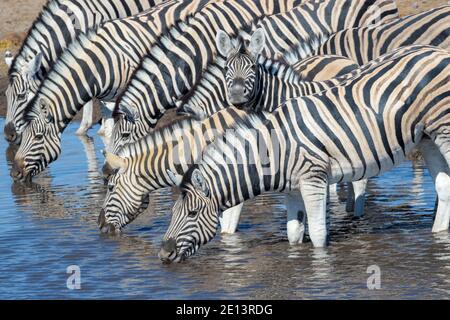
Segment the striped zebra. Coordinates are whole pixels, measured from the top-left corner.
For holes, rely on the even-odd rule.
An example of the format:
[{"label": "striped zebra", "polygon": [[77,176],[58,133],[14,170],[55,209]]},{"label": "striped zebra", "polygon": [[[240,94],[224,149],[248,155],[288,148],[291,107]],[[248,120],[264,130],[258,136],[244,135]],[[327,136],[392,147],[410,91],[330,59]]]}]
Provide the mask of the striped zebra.
[{"label": "striped zebra", "polygon": [[[342,30],[334,34],[325,41],[321,40],[311,41],[303,43],[290,53],[285,55],[286,60],[290,62],[294,62],[306,57],[318,55],[338,55],[347,57],[359,64],[362,65],[390,51],[398,48],[402,46],[415,45],[428,45],[437,46],[446,50],[450,50],[450,5],[440,7],[430,10],[391,21],[383,25],[375,27],[361,27]],[[324,37],[321,35],[315,35],[311,38],[320,37]],[[308,45],[314,43],[315,41],[315,45]]]},{"label": "striped zebra", "polygon": [[207,147],[201,159],[184,175],[181,186],[181,195],[172,209],[172,220],[164,239],[159,255],[164,262],[179,261],[192,255],[215,236],[219,212],[268,191],[288,192],[293,191],[301,192],[308,220],[310,237],[315,247],[324,247],[327,241],[326,214],[326,202],[328,185],[333,183],[357,181],[379,175],[399,165],[415,147],[421,149],[435,183],[439,201],[433,232],[449,229],[450,214],[450,53],[437,47],[415,46],[402,57],[384,61],[378,66],[363,73],[346,83],[320,94],[288,100],[264,121],[254,115],[237,125],[237,129],[227,132],[222,139],[217,139]]},{"label": "striped zebra", "polygon": [[[115,115],[116,121],[113,131],[110,149],[113,153],[117,152],[122,146],[142,138],[155,127],[158,121],[167,110],[178,107],[180,102],[188,96],[207,68],[218,57],[215,42],[216,33],[221,29],[231,34],[235,34],[243,27],[254,29],[261,25],[266,32],[268,38],[275,37],[277,41],[270,39],[265,55],[269,57],[274,57],[280,55],[308,39],[312,30],[317,34],[323,34],[328,36],[332,33],[351,26],[358,26],[385,22],[398,17],[395,1],[389,0],[367,0],[362,1],[342,0],[311,0],[289,11],[268,17],[250,25],[224,24],[225,18],[214,22],[206,16],[202,19],[198,18],[198,23],[191,23],[182,36],[175,37],[167,34],[161,41],[161,46],[156,46],[134,74],[116,105]],[[295,34],[287,33],[283,36],[284,29],[292,29]],[[129,119],[130,114],[134,116]]]},{"label": "striped zebra", "polygon": [[[231,108],[229,112],[223,109],[230,107],[226,100],[226,94],[223,88],[207,100],[210,105],[216,107],[218,103],[223,106],[219,109],[208,108],[210,117],[200,117],[174,124],[162,130],[150,133],[139,142],[129,144],[124,147],[127,151],[119,150],[117,154],[130,154],[130,148],[140,149],[140,156],[147,153],[148,157],[153,160],[146,163],[146,168],[138,172],[133,172],[135,177],[148,176],[144,173],[152,173],[150,187],[135,191],[146,191],[146,199],[149,192],[165,187],[174,186],[175,179],[166,179],[166,171],[175,172],[179,175],[183,174],[192,160],[198,157],[201,150],[182,144],[185,137],[197,134],[204,140],[205,133],[214,130],[215,136],[222,133],[227,129],[231,128],[235,121],[243,117],[247,113],[240,111],[236,111]],[[124,191],[117,191],[119,199],[115,199],[112,194],[108,194],[102,213],[99,218],[100,229],[104,232],[114,232],[120,230],[127,224],[135,219],[146,207],[138,203],[134,205],[125,203],[129,200],[144,199],[142,194],[134,194],[134,189],[129,187]],[[117,176],[118,167],[111,163],[120,163],[120,161],[111,161],[118,158],[114,153],[109,153],[103,171],[105,180],[109,181],[109,185],[121,185],[116,182],[119,178],[111,178],[112,174]],[[229,226],[225,229],[227,233],[233,233],[236,228],[241,208],[235,210],[231,221],[227,223],[227,219],[222,219],[222,233],[224,222]],[[212,86],[219,87],[215,82],[204,76],[196,88],[195,93],[191,98],[197,102],[196,95],[202,92],[201,86],[211,88]],[[331,64],[333,65],[333,75],[341,72],[336,68],[340,62],[343,70],[348,70],[349,59],[336,57]],[[194,154],[184,151],[183,166],[174,166],[181,160],[174,158],[179,152],[173,151],[182,146],[186,150],[193,150]],[[293,228],[297,229],[298,224],[291,222],[294,227],[288,228],[288,235],[291,243],[298,243],[297,231],[290,232]],[[274,74],[282,79],[289,67],[289,74],[292,74],[291,67],[284,64],[284,69],[280,70],[280,74]],[[288,201],[289,212],[298,212],[299,205]],[[153,159],[148,154],[165,154],[169,159]],[[323,90],[326,86],[331,87],[337,84],[332,81],[332,85],[317,83],[317,91]],[[206,134],[206,140],[201,142],[201,146],[207,145],[211,139]],[[222,78],[222,70],[218,67],[211,70],[217,70],[216,74]],[[129,161],[136,162],[136,153]],[[279,66],[278,62],[269,62],[274,66]],[[127,197],[121,197],[119,193],[126,193]],[[324,60],[329,60],[329,57],[323,57]],[[203,130],[199,133],[194,130]],[[193,105],[192,100],[188,104]],[[134,116],[130,113],[129,118]],[[289,221],[295,220],[292,217]],[[299,64],[300,68],[305,69]],[[220,84],[225,83],[221,80]],[[308,73],[304,73],[311,77]]]},{"label": "striped zebra", "polygon": [[[16,57],[14,57],[8,52],[5,57],[5,62],[10,67],[9,74],[10,81],[6,91],[7,103],[7,116],[4,130],[6,139],[10,142],[20,144],[20,135],[16,134],[17,128],[22,128],[24,124],[24,110],[27,104],[37,92],[40,85],[53,65],[73,40],[81,33],[87,33],[90,29],[95,29],[108,20],[130,16],[141,12],[163,2],[163,0],[69,0],[50,0],[45,6],[40,14],[31,27],[25,40]],[[83,108],[83,119],[78,134],[83,134],[92,126],[92,101]]]},{"label": "striped zebra", "polygon": [[[107,159],[104,169],[111,191],[107,196],[99,220],[100,229],[104,232],[114,232],[120,230],[137,217],[145,208],[140,201],[147,199],[147,194],[157,189],[175,185],[176,181],[180,181],[180,175],[186,172],[190,164],[201,155],[203,149],[215,138],[234,126],[235,122],[247,113],[231,108],[224,102],[223,107],[211,113],[211,116],[204,119],[196,119],[192,117],[187,120],[175,123],[167,127],[150,133],[141,140],[127,145],[116,154],[107,152]],[[302,204],[288,196],[288,215],[291,227],[288,226],[288,237],[291,243],[296,243],[299,225],[297,215],[298,211],[302,209]],[[347,81],[364,70],[375,67],[383,61],[403,56],[410,51],[406,48],[391,53],[377,59],[340,81]],[[278,68],[279,64],[269,59],[262,59],[265,63],[260,64],[264,71],[274,77],[279,76],[282,80],[288,67]],[[231,233],[236,229],[236,225],[239,219],[240,209],[227,216],[232,220],[227,224],[225,214],[221,221],[222,231],[224,222],[228,225],[227,232]],[[204,101],[215,105],[217,101],[225,101],[226,93],[225,87],[220,89],[209,99]],[[200,82],[205,88],[220,87],[215,81],[204,76]],[[193,98],[200,94],[203,90],[197,86]],[[223,78],[223,71],[217,67],[217,76]],[[283,97],[279,100],[284,102],[288,97],[280,93]],[[270,95],[272,91],[266,91],[262,94]],[[126,166],[122,168],[119,164],[127,162]],[[316,87],[321,88],[325,85],[318,83]]]},{"label": "striped zebra", "polygon": [[348,74],[358,68],[358,65],[351,59],[338,55],[319,55],[317,56],[313,56],[300,60],[295,66],[300,77],[304,81],[325,81],[330,79]]},{"label": "striped zebra", "polygon": [[94,32],[79,35],[77,41],[73,42],[61,56],[48,74],[34,97],[25,110],[27,122],[22,130],[22,141],[15,158],[15,163],[11,175],[16,180],[29,180],[58,158],[61,151],[61,134],[84,104],[96,97],[105,101],[113,101],[126,84],[144,56],[148,54],[153,47],[159,47],[162,35],[169,30],[173,34],[181,34],[186,26],[198,21],[197,17],[208,17],[211,25],[219,14],[223,26],[231,24],[236,28],[248,23],[253,19],[282,10],[290,9],[302,0],[285,0],[272,7],[269,0],[255,2],[251,0],[232,1],[206,0],[195,1],[178,1],[159,10],[155,10],[147,14],[106,22]]},{"label": "striped zebra", "polygon": [[[362,65],[379,56],[394,49],[410,43],[437,45],[449,51],[450,45],[450,14],[450,6],[443,7],[395,21],[379,27],[366,27],[342,31],[335,34],[318,49],[315,54],[337,54],[346,56]],[[239,50],[243,48],[243,44],[239,41],[234,41],[234,48],[227,35],[222,32],[221,37],[226,39],[222,42],[228,46],[221,48],[222,55],[229,57],[226,67],[228,69],[226,78],[228,95],[230,95],[230,102],[235,105],[244,104],[248,107],[270,111],[270,106],[277,107],[281,102],[277,98],[281,92],[278,84],[267,80],[253,69],[255,57],[240,54]],[[366,179],[348,185],[348,195],[346,208],[347,212],[354,212],[356,216],[362,216],[364,212],[365,195],[367,183]],[[274,101],[267,100],[267,96],[258,96],[261,87],[271,91]],[[245,99],[246,93],[250,95],[249,99]],[[289,59],[294,61],[300,57],[296,56],[295,59]],[[264,34],[261,39],[264,41]]]},{"label": "striped zebra", "polygon": [[[203,149],[216,137],[221,135],[227,130],[233,127],[238,119],[244,119],[248,114],[244,111],[233,108],[227,108],[202,121],[187,119],[174,123],[164,128],[156,130],[137,142],[125,146],[117,155],[105,152],[106,162],[110,168],[119,171],[108,180],[108,190],[98,221],[100,230],[105,233],[113,233],[118,232],[140,215],[147,207],[149,203],[149,194],[158,189],[177,186],[180,182],[179,177],[183,175],[201,154]],[[242,204],[224,213],[221,220],[222,232],[231,233],[235,232]],[[290,226],[288,234],[291,243],[297,243],[302,237]],[[300,208],[295,208],[291,203],[290,210],[297,221],[297,213]],[[289,218],[289,225],[293,224],[294,218]],[[298,221],[295,225],[299,227]]]}]

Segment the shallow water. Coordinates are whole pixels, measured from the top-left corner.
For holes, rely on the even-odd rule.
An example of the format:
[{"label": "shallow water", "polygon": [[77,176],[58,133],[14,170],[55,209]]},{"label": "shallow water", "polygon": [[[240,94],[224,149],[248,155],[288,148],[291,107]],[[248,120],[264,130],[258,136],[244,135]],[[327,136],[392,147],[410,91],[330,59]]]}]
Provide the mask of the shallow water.
[{"label": "shallow water", "polygon": [[[52,298],[59,299],[84,298],[139,299],[241,299],[315,299],[346,298],[389,299],[450,298],[450,234],[446,232],[436,235],[431,233],[435,195],[431,180],[421,162],[413,165],[409,162],[382,177],[371,180],[365,218],[355,219],[345,212],[345,204],[332,196],[330,207],[330,246],[326,249],[313,249],[310,242],[294,247],[289,247],[286,237],[284,199],[282,195],[269,195],[250,202],[245,206],[238,233],[230,236],[217,236],[213,242],[202,248],[196,256],[181,264],[162,265],[157,258],[161,238],[169,222],[169,211],[175,197],[169,189],[154,193],[151,198],[151,208],[127,228],[120,237],[100,236],[96,222],[105,191],[100,174],[103,158],[100,153],[103,146],[101,139],[97,137],[82,140],[74,135],[78,124],[72,124],[63,135],[63,156],[29,186],[13,184],[9,176],[9,165],[5,160],[7,145],[1,134],[0,143],[0,299],[24,298],[29,299]],[[81,271],[81,290],[69,290],[66,284],[67,278],[66,267],[78,265]],[[381,290],[367,289],[368,266],[377,265],[381,271]],[[5,119],[0,119],[1,129]]]}]

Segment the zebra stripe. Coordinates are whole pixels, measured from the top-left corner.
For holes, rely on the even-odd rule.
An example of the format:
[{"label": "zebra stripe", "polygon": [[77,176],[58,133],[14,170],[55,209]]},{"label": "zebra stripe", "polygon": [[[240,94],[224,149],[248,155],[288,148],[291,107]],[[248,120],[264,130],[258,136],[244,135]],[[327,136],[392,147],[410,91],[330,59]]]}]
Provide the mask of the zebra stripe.
[{"label": "zebra stripe", "polygon": [[[436,152],[434,159],[440,159],[443,170],[434,176],[440,201],[436,220],[445,222],[448,230],[450,208],[447,204],[450,199],[450,78],[450,53],[435,47],[414,46],[408,49],[403,56],[385,60],[376,67],[366,71],[347,83],[317,95],[293,99],[286,102],[265,121],[254,115],[237,125],[237,129],[226,133],[223,139],[217,139],[205,150],[202,160],[185,174],[181,188],[181,194],[172,211],[172,220],[164,239],[162,257],[164,261],[179,261],[193,254],[203,244],[211,240],[217,227],[217,218],[220,211],[268,191],[300,191],[304,200],[311,239],[315,247],[325,246],[327,237],[326,218],[326,202],[328,185],[332,183],[357,181],[379,175],[400,164],[411,150],[423,144],[433,145]],[[175,249],[168,256],[166,242],[176,243]]]},{"label": "zebra stripe", "polygon": [[[35,175],[58,157],[50,154],[49,150],[60,150],[60,135],[79,110],[89,101],[96,97],[107,102],[116,98],[121,88],[125,86],[133,71],[139,64],[141,59],[149,52],[152,46],[165,31],[171,27],[168,23],[177,23],[190,19],[193,13],[199,10],[205,10],[218,3],[227,8],[227,2],[215,0],[197,0],[195,1],[180,1],[168,2],[152,9],[148,13],[117,20],[107,22],[95,31],[79,35],[76,40],[70,45],[50,71],[33,99],[28,105],[25,111],[27,122],[26,126],[21,130],[28,140],[22,141],[15,160],[22,163],[20,172],[14,172],[14,176],[21,179],[30,174]],[[33,154],[30,150],[36,135],[32,132],[26,133],[34,126],[29,123],[34,121],[43,121],[46,128],[44,133],[51,135],[40,148],[33,148]]]},{"label": "zebra stripe", "polygon": [[450,6],[448,5],[399,19],[377,27],[365,27],[342,30],[334,34],[326,41],[315,46],[305,47],[300,46],[292,54],[288,54],[286,58],[289,62],[296,61],[309,56],[322,55],[331,55],[335,54],[347,57],[361,65],[362,65],[388,52],[403,46],[414,45],[428,45],[437,46],[447,50],[450,49]]},{"label": "zebra stripe", "polygon": [[37,92],[40,85],[51,68],[71,42],[81,33],[85,33],[100,26],[104,22],[114,19],[130,16],[141,12],[163,2],[163,0],[110,0],[106,1],[96,0],[51,0],[46,5],[39,16],[34,22],[21,48],[12,63],[9,72],[10,83],[6,91],[7,103],[7,114],[5,126],[7,130],[5,135],[11,142],[20,143],[20,135],[15,132],[24,126],[24,110],[27,104]]},{"label": "zebra stripe", "polygon": [[[174,123],[164,128],[156,130],[137,142],[125,146],[117,156],[107,154],[107,164],[110,169],[119,170],[119,173],[111,176],[108,181],[108,190],[99,219],[100,227],[104,232],[111,232],[120,230],[135,219],[146,207],[144,201],[152,191],[167,187],[175,186],[179,183],[170,176],[168,172],[183,175],[201,154],[204,148],[212,142],[215,138],[220,136],[233,126],[239,119],[243,119],[247,116],[247,112],[232,108],[228,108],[215,114],[211,117],[203,121],[188,119]],[[127,165],[122,167],[117,167],[117,162]]]},{"label": "zebra stripe", "polygon": [[343,76],[353,71],[359,67],[353,60],[342,56],[336,55],[320,55],[318,56],[313,56],[302,60],[294,66],[297,72],[300,76],[303,81],[323,81],[328,80],[332,78]]},{"label": "zebra stripe", "polygon": [[[217,7],[217,15],[203,14],[196,15],[196,22],[191,24],[181,36],[175,31],[162,38],[161,45],[155,46],[151,53],[142,63],[140,67],[134,74],[123,94],[116,105],[115,113],[118,117],[114,128],[110,150],[115,153],[124,145],[142,138],[155,126],[157,122],[168,109],[176,108],[179,103],[192,89],[201,78],[204,71],[217,56],[217,52],[214,41],[218,30],[222,29],[231,34],[235,34],[243,27],[245,23],[238,23],[231,19],[224,17],[221,10]],[[398,16],[395,3],[391,0],[373,0],[361,1],[339,0],[311,0],[287,12],[265,18],[254,24],[263,27],[266,32],[266,37],[270,38],[285,28],[285,24],[298,30],[293,42],[288,40],[290,35],[286,34],[286,41],[274,41],[273,46],[265,54],[270,57],[281,54],[309,38],[312,30],[319,34],[329,35],[337,30],[375,21],[386,21]],[[245,8],[236,9],[238,13],[245,12]],[[377,12],[370,9],[375,7],[380,8]],[[239,19],[243,21],[250,19]]]}]

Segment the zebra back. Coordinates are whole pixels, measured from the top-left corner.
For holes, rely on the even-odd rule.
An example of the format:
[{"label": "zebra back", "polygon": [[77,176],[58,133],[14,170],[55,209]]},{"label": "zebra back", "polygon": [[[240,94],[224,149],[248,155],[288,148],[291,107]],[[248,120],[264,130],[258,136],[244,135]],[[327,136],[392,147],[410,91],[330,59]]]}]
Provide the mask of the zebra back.
[{"label": "zebra back", "polygon": [[[211,16],[207,13],[196,15],[197,22],[190,25],[181,36],[178,32],[172,32],[164,37],[161,42],[161,46],[156,46],[134,74],[116,105],[115,115],[135,113],[139,120],[124,123],[126,119],[122,117],[116,124],[112,140],[112,150],[115,152],[128,142],[123,139],[123,133],[126,127],[127,132],[133,132],[131,141],[141,138],[154,127],[166,110],[177,107],[180,101],[195,85],[201,78],[205,69],[217,56],[214,40],[216,32],[220,29],[226,30],[229,34],[234,34],[247,23],[250,19],[224,18],[220,6],[216,6],[217,14]],[[324,32],[328,34],[344,27],[354,26],[361,22],[368,22],[367,15],[374,17],[374,12],[368,13],[368,9],[379,4],[390,4],[382,7],[375,16],[388,20],[397,14],[395,7],[395,2],[382,0],[375,1],[353,1],[341,0],[323,1],[307,1],[300,6],[294,8],[287,13],[264,18],[257,24],[267,28],[267,37],[280,37],[271,29],[281,30],[285,27],[283,23],[295,24],[295,30],[303,30],[303,37],[295,38],[300,42],[309,37],[311,28],[319,33]],[[270,47],[268,56],[273,56],[286,50],[294,44],[287,41],[272,41],[277,47]],[[260,8],[258,18],[274,12],[264,12],[265,8]],[[236,12],[245,12],[245,8],[236,8]],[[251,29],[253,25],[247,25],[246,29]]]}]

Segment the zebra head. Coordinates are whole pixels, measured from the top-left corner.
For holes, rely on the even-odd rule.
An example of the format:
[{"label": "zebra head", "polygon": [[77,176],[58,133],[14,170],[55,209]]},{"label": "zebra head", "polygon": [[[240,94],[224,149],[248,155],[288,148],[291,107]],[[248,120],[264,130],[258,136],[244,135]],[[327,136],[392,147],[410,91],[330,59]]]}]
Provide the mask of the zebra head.
[{"label": "zebra head", "polygon": [[[21,140],[21,131],[26,124],[24,115],[26,107],[33,97],[33,93],[30,84],[36,81],[36,78],[42,66],[42,53],[38,53],[38,54],[26,60],[19,58],[16,62],[14,68],[10,70],[10,80],[5,93],[7,101],[7,110],[6,123],[4,129],[5,138],[9,143],[20,144]],[[12,64],[13,58],[5,57],[6,62],[9,66]]]},{"label": "zebra head", "polygon": [[219,207],[216,201],[212,198],[210,190],[210,183],[205,179],[204,175],[196,165],[186,173],[181,184],[181,195],[175,204],[172,210],[172,219],[169,227],[163,239],[162,246],[158,256],[164,263],[179,262],[192,255],[203,245],[212,240],[216,233],[219,221]]},{"label": "zebra head", "polygon": [[31,181],[32,177],[38,174],[46,168],[49,164],[57,159],[61,152],[61,131],[50,111],[49,104],[45,99],[40,99],[37,103],[39,110],[32,109],[28,116],[28,123],[23,130],[21,142],[20,146],[15,156],[11,176],[16,181]]},{"label": "zebra head", "polygon": [[114,113],[115,123],[113,128],[111,142],[109,147],[109,151],[114,154],[118,154],[124,146],[136,141],[140,138],[146,134],[144,133],[140,136],[136,134],[139,130],[140,116],[136,108],[126,106],[121,103],[115,108]]},{"label": "zebra head", "polygon": [[231,103],[237,107],[243,107],[256,99],[259,89],[259,73],[257,61],[259,56],[264,49],[266,40],[264,30],[260,28],[255,31],[252,36],[248,46],[245,45],[242,36],[232,40],[226,32],[220,30],[216,37],[216,45],[220,54],[227,58],[224,70],[226,84],[228,92],[228,97]]},{"label": "zebra head", "polygon": [[98,224],[102,233],[117,233],[125,226],[136,218],[140,214],[146,210],[149,204],[149,189],[138,176],[132,173],[131,166],[131,160],[127,158],[123,158],[113,154],[105,152],[106,162],[110,168],[117,172],[109,177],[107,194],[98,219]]}]

